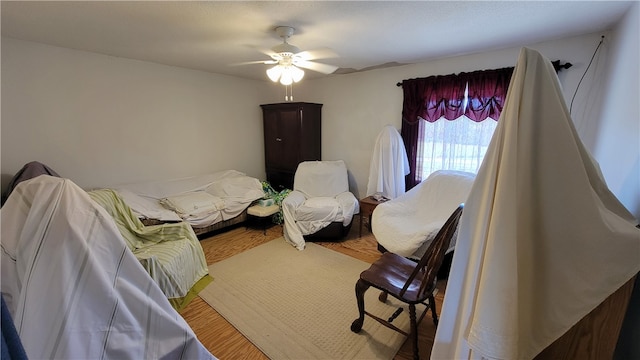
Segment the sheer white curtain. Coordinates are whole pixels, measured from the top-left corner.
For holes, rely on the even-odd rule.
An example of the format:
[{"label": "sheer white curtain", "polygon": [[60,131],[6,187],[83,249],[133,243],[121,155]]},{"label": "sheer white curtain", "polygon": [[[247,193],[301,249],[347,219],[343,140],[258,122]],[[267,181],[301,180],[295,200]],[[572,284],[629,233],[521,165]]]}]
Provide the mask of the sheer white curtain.
[{"label": "sheer white curtain", "polygon": [[421,179],[425,179],[433,172],[437,170],[458,170],[476,173],[483,159],[498,122],[490,118],[480,122],[473,121],[464,115],[454,120],[448,120],[441,118],[434,122],[428,122],[421,118],[419,122],[419,130],[422,141],[418,141],[416,172],[421,175]]}]

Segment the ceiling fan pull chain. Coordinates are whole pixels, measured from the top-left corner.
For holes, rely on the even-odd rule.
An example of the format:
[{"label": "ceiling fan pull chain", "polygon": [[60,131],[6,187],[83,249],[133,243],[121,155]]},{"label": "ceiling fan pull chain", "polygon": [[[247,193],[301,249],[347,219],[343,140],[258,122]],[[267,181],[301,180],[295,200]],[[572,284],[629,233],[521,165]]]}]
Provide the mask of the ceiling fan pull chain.
[{"label": "ceiling fan pull chain", "polygon": [[293,98],[292,85],[285,85],[285,101],[293,101]]}]

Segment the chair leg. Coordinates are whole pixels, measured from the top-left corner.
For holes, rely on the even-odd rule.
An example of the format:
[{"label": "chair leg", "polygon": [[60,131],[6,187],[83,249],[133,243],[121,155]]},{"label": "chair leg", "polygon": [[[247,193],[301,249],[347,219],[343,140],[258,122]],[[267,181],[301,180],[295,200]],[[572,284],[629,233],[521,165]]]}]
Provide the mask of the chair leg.
[{"label": "chair leg", "polygon": [[355,320],[353,322],[351,326],[351,331],[357,334],[361,330],[363,325],[365,314],[364,294],[370,286],[370,285],[361,279],[359,279],[356,284],[355,289],[357,304],[359,312],[359,317]]},{"label": "chair leg", "polygon": [[382,291],[379,296],[378,298],[380,302],[386,302],[388,297],[388,293],[386,291]]},{"label": "chair leg", "polygon": [[416,308],[415,304],[409,304],[410,329],[410,332],[413,344],[413,356],[414,360],[419,360],[418,337],[418,332],[416,314]]},{"label": "chair leg", "polygon": [[433,295],[432,294],[429,298],[429,304],[430,310],[432,314],[433,321],[435,326],[437,326],[439,321],[438,319],[438,315],[437,315],[435,299]]}]

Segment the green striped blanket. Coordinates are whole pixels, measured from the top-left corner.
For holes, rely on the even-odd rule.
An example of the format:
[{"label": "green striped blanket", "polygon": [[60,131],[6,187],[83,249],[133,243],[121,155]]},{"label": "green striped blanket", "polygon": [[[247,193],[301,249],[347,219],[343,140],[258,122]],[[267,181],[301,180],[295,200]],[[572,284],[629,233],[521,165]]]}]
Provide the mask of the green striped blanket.
[{"label": "green striped blanket", "polygon": [[202,289],[210,280],[203,250],[191,226],[185,222],[146,226],[134,215],[131,209],[123,200],[116,191],[109,189],[101,189],[88,192],[91,198],[103,207],[113,218],[118,228],[129,248],[149,274],[160,287],[175,308],[179,310],[186,305],[184,297],[192,298],[191,290],[197,283],[197,288]]}]

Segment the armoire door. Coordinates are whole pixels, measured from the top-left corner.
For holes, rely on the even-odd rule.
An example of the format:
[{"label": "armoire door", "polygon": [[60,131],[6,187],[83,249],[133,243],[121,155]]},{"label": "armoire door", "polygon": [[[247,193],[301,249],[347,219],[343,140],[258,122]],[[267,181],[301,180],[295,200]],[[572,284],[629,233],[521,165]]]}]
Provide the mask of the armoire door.
[{"label": "armoire door", "polygon": [[265,157],[266,165],[270,170],[285,171],[290,171],[296,168],[299,161],[300,149],[300,125],[298,113],[298,109],[294,108],[288,108],[275,111],[269,111],[265,112],[264,132],[265,138]]}]

